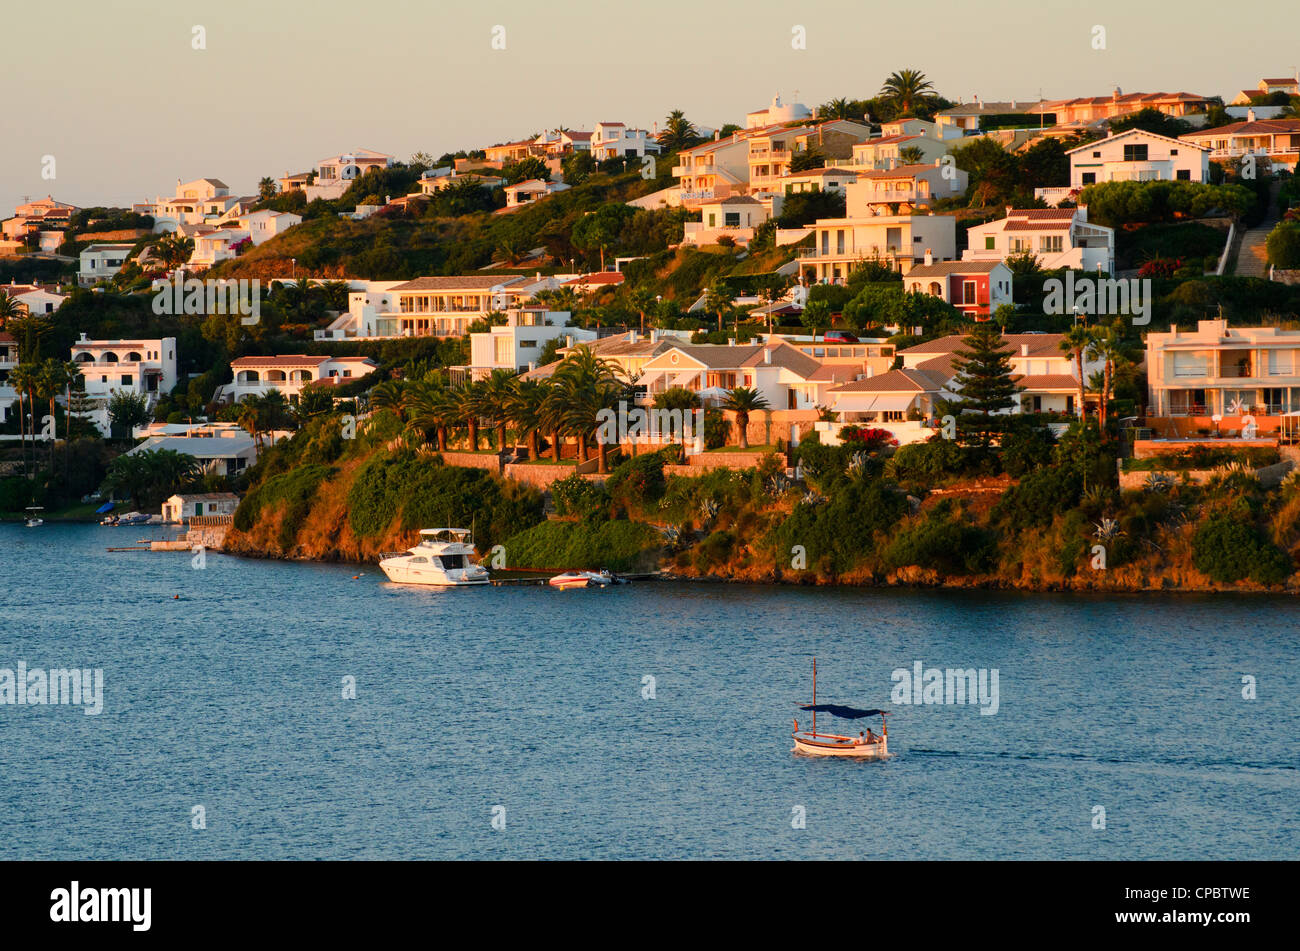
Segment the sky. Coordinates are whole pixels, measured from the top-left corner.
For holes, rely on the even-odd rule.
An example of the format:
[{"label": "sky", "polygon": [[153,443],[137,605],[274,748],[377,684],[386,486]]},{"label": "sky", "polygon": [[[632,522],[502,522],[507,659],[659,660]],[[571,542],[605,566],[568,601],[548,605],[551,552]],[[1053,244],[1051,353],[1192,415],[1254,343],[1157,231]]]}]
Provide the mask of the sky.
[{"label": "sky", "polygon": [[765,107],[774,94],[814,106],[835,97],[870,98],[894,69],[920,68],[946,98],[995,100],[1106,95],[1117,85],[1125,92],[1185,91],[1228,98],[1262,78],[1293,75],[1300,64],[1300,4],[1251,5],[1229,14],[1219,0],[1092,0],[928,0],[922,3],[879,3],[874,0],[656,0],[527,0],[314,0],[113,0],[4,0],[5,55],[0,60],[0,219],[24,197],[50,195],[82,207],[129,204],[173,193],[176,179],[219,178],[237,194],[254,194],[259,178],[310,170],[321,158],[369,147],[405,160],[416,150],[439,154],[517,139],[556,125],[585,130],[601,119],[647,128],[676,108],[701,125],[744,124],[745,113]]}]

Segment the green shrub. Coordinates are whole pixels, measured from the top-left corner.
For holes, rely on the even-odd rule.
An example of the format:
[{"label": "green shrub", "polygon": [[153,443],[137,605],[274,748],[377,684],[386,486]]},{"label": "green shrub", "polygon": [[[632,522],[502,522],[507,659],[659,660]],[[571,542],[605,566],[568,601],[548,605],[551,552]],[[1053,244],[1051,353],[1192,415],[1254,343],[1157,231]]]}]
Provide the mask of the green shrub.
[{"label": "green shrub", "polygon": [[655,529],[642,523],[625,520],[610,520],[598,522],[576,522],[546,521],[511,536],[504,542],[508,567],[551,570],[608,568],[615,571],[646,570],[655,567],[662,539]]},{"label": "green shrub", "polygon": [[1029,473],[1015,486],[1008,490],[993,508],[992,517],[1014,535],[1028,528],[1050,523],[1055,515],[1066,512],[1076,504],[1082,491],[1082,478],[1076,473],[1056,465]]},{"label": "green shrub", "polygon": [[246,495],[234,513],[233,524],[237,530],[250,531],[265,513],[279,504],[284,504],[285,508],[277,540],[282,550],[286,551],[292,547],[300,526],[310,510],[311,501],[322,483],[336,473],[336,469],[323,465],[305,465],[272,477],[264,481]]},{"label": "green shrub", "polygon": [[349,523],[359,537],[371,537],[385,533],[400,515],[400,529],[407,530],[445,525],[474,528],[476,546],[484,551],[523,526],[535,525],[543,518],[541,493],[526,485],[504,479],[480,469],[454,467],[408,451],[394,454],[378,453],[360,468],[348,495]]},{"label": "green shrub", "polygon": [[842,574],[874,550],[876,533],[887,530],[902,517],[907,505],[903,495],[888,489],[877,480],[848,480],[841,484],[828,501],[817,504],[801,504],[765,538],[764,544],[775,550],[778,564],[789,563],[793,546],[802,546],[806,554],[808,567]]},{"label": "green shrub", "polygon": [[1289,576],[1293,569],[1289,556],[1266,539],[1254,525],[1243,518],[1240,511],[1221,511],[1207,518],[1197,529],[1193,538],[1193,561],[1197,569],[1217,581],[1235,582],[1247,577],[1261,584],[1279,584]]},{"label": "green shrub", "polygon": [[599,485],[575,473],[564,478],[553,481],[549,488],[557,513],[566,516],[584,516],[604,507],[608,500],[606,494]]},{"label": "green shrub", "polygon": [[988,532],[954,518],[946,501],[931,510],[924,520],[899,532],[884,551],[882,557],[884,564],[891,569],[914,566],[939,570],[947,574],[983,571],[989,566],[994,545],[993,537]]},{"label": "green shrub", "polygon": [[666,481],[663,470],[668,454],[676,455],[676,447],[628,458],[615,467],[605,487],[613,503],[630,511],[641,510],[651,503],[657,503],[663,496],[666,489]]}]

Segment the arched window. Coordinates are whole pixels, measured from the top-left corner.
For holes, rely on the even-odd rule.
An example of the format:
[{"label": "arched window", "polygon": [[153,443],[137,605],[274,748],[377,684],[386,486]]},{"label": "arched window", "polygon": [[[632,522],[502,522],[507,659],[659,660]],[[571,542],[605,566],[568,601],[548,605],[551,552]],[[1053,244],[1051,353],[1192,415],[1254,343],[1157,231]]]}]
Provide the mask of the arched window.
[{"label": "arched window", "polygon": [[929,293],[934,296],[942,296],[942,290],[941,285],[937,282],[931,282],[929,286]]}]

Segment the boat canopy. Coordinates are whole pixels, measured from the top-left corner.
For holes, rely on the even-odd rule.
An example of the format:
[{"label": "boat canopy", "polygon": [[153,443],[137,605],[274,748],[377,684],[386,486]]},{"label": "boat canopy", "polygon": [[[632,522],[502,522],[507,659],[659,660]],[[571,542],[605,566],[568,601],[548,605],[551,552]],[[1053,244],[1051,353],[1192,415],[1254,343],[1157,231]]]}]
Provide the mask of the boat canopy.
[{"label": "boat canopy", "polygon": [[419,529],[420,536],[430,539],[445,537],[456,540],[460,540],[467,537],[471,534],[470,530],[457,528],[432,528],[428,529]]},{"label": "boat canopy", "polygon": [[816,712],[828,713],[834,716],[845,719],[856,719],[887,714],[888,710],[872,709],[867,710],[832,704],[809,704],[807,705],[800,705],[800,709]]},{"label": "boat canopy", "polygon": [[116,503],[110,501],[96,509],[96,514],[104,514],[114,509]]}]

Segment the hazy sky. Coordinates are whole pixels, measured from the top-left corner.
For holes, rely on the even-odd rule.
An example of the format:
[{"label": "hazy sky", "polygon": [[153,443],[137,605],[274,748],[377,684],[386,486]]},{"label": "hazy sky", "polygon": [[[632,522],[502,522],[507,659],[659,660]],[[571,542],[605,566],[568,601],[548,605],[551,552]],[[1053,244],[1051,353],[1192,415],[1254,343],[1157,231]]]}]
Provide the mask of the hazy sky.
[{"label": "hazy sky", "polygon": [[[123,205],[173,191],[177,178],[219,177],[237,194],[252,194],[260,177],[308,170],[322,157],[365,147],[406,158],[417,149],[436,154],[518,138],[558,124],[587,129],[600,119],[648,127],[676,107],[701,124],[718,127],[766,105],[774,93],[814,106],[833,97],[864,98],[874,94],[889,71],[921,68],[947,98],[1010,99],[1105,95],[1117,84],[1126,92],[1181,91],[1229,97],[1265,76],[1291,76],[1300,62],[1300,4],[1225,6],[1217,0],[1093,0],[939,0],[905,3],[870,0],[601,2],[597,0],[455,0],[317,0],[313,3],[272,0],[3,0],[3,128],[0,150],[0,219],[25,195],[54,197],[80,205]],[[192,49],[193,26],[206,28],[206,50]],[[504,25],[506,50],[492,50],[492,30]],[[54,156],[56,180],[42,180],[42,159]],[[1105,27],[1106,50],[1093,49],[1093,26]],[[795,25],[806,30],[806,50],[791,48]]]}]

